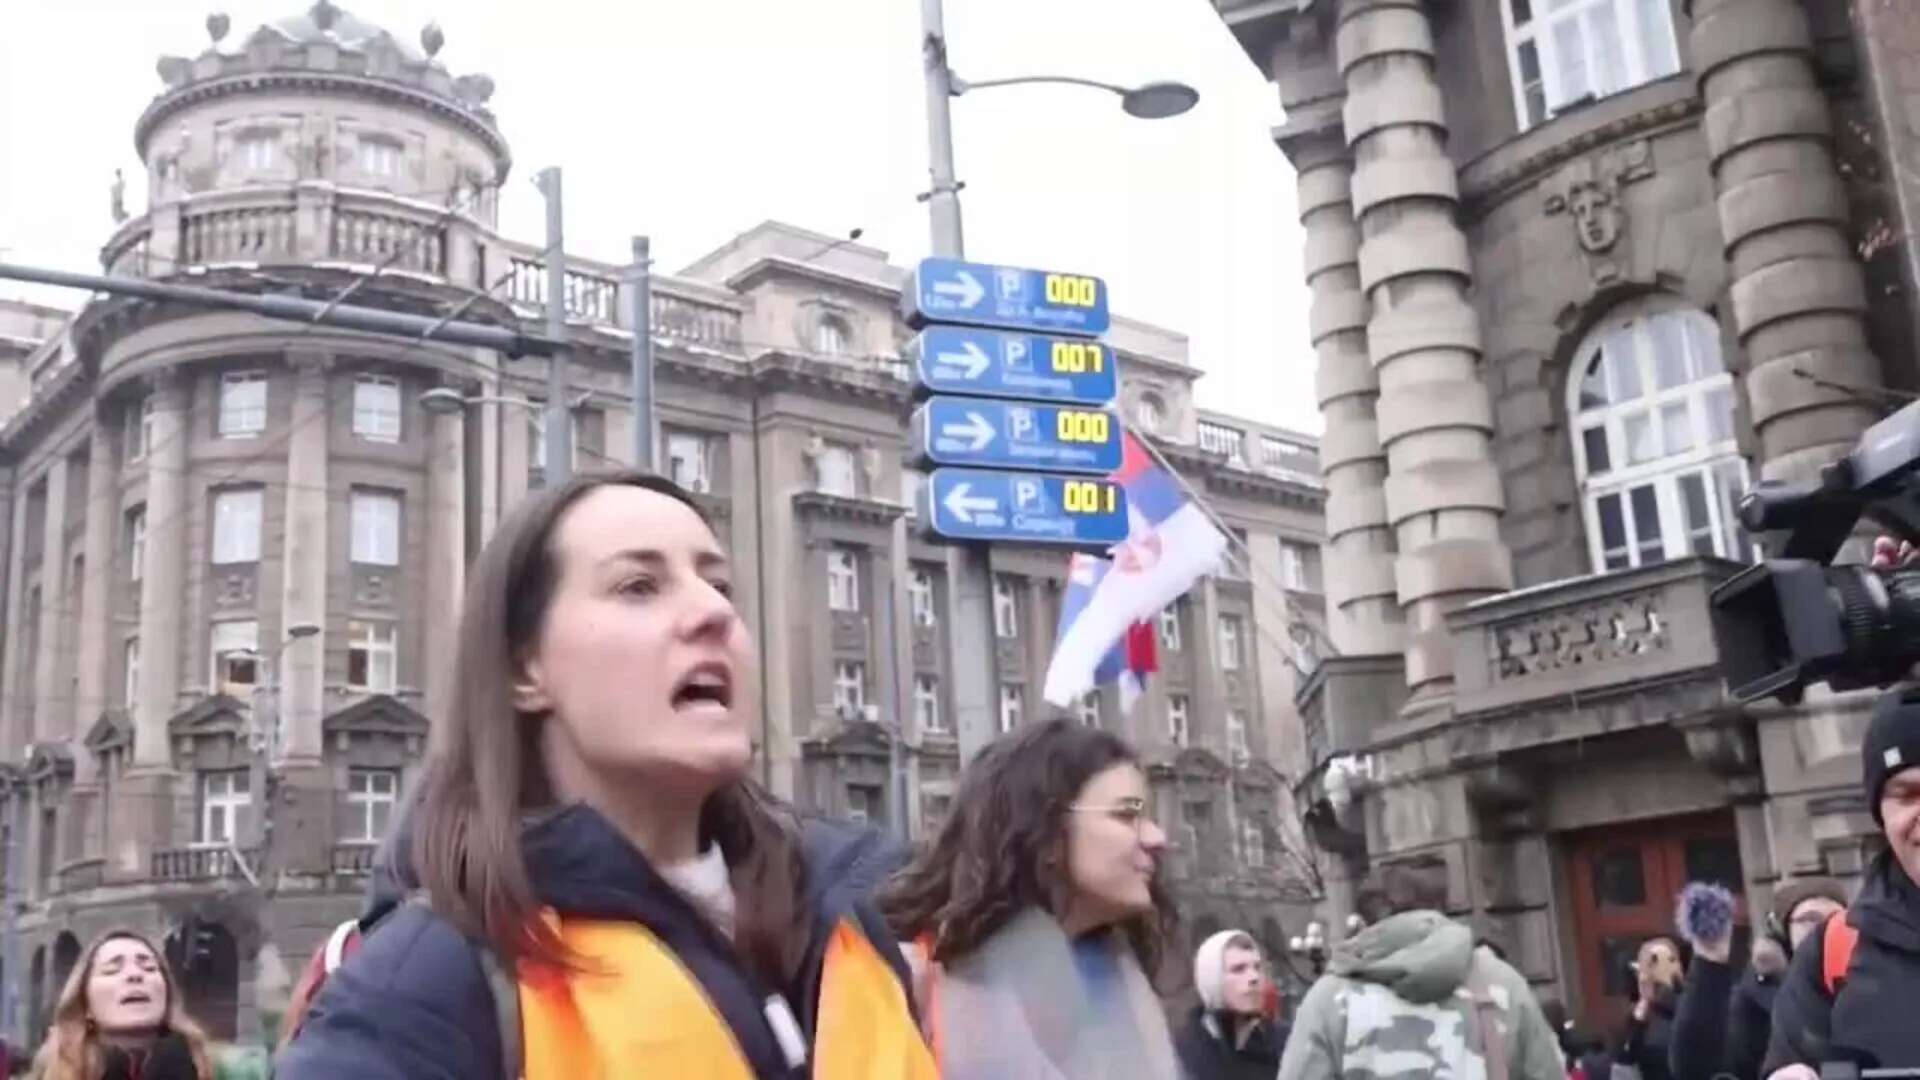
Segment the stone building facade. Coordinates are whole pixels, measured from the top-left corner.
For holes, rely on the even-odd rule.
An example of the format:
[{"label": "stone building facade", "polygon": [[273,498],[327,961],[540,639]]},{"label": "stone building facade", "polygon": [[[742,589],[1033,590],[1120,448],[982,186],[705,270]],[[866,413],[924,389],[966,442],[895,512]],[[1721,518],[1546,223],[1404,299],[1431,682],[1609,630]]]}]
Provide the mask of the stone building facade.
[{"label": "stone building facade", "polygon": [[1336,916],[1357,873],[1386,860],[1440,858],[1450,870],[1451,905],[1507,950],[1529,977],[1596,1025],[1624,1016],[1628,961],[1641,939],[1671,929],[1673,895],[1691,878],[1725,880],[1757,911],[1783,876],[1857,872],[1875,840],[1859,793],[1857,741],[1871,696],[1811,696],[1805,707],[1738,706],[1727,697],[1709,624],[1709,590],[1761,552],[1733,510],[1755,480],[1804,478],[1844,451],[1914,383],[1914,255],[1902,214],[1912,203],[1912,44],[1920,27],[1901,4],[1767,0],[1220,0],[1221,16],[1282,97],[1288,121],[1272,135],[1296,168],[1324,430],[1329,625],[1335,651],[1300,691],[1311,772],[1297,793],[1321,848],[1337,857]]},{"label": "stone building facade", "polygon": [[[9,1041],[33,1037],[84,942],[108,926],[129,925],[167,939],[197,1012],[217,1033],[251,1032],[260,1001],[360,899],[373,848],[418,765],[443,694],[465,569],[505,510],[544,479],[544,363],[479,350],[121,297],[97,300],[66,321],[16,305],[0,321],[0,360],[25,401],[0,428],[0,742],[4,742],[5,943],[0,980],[13,993]],[[767,222],[673,275],[654,274],[647,330],[657,342],[656,462],[700,498],[735,555],[742,610],[761,647],[760,765],[768,785],[810,811],[886,822],[917,836],[949,811],[958,759],[949,718],[945,552],[912,536],[914,473],[901,466],[908,393],[896,306],[905,271],[874,249]],[[160,61],[164,87],[135,126],[151,197],[107,237],[100,258],[109,272],[249,291],[285,290],[411,312],[539,327],[547,294],[540,246],[499,236],[496,199],[513,162],[488,106],[493,81],[447,70],[437,27],[410,44],[325,2],[243,34],[216,14],[199,55]],[[1314,439],[1197,409],[1185,336],[1121,318],[1111,338],[1122,366],[1128,415],[1209,502],[1253,556],[1195,590],[1161,621],[1164,676],[1129,717],[1107,693],[1075,706],[1083,721],[1122,730],[1143,747],[1178,856],[1181,900],[1200,928],[1243,924],[1280,943],[1294,833],[1287,792],[1303,753],[1291,704],[1319,616],[1322,493]],[[577,469],[631,461],[629,268],[570,259],[564,300],[573,350]],[[1000,717],[1007,727],[1051,714],[1038,695],[1063,591],[1064,555],[1012,550],[995,558]],[[450,415],[421,404],[435,389],[468,399]],[[250,775],[256,748],[269,762],[264,789]]]}]

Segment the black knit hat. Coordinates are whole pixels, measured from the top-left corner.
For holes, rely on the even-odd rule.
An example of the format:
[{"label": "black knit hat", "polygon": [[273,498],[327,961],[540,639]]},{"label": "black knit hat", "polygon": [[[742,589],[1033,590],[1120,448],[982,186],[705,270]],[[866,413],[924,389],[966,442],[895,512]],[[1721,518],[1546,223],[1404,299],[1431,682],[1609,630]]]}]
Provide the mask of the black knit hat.
[{"label": "black knit hat", "polygon": [[1870,813],[1877,824],[1882,824],[1880,806],[1882,792],[1887,781],[1894,775],[1908,768],[1920,767],[1920,688],[1909,688],[1882,696],[1876,705],[1862,744],[1863,781]]}]

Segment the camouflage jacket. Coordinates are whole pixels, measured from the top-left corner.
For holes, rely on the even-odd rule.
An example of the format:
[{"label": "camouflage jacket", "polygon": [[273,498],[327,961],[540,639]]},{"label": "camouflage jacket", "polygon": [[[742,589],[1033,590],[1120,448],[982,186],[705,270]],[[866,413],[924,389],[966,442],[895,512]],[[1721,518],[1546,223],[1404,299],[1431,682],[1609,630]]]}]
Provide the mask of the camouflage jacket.
[{"label": "camouflage jacket", "polygon": [[[1478,1008],[1505,1056],[1507,1080],[1564,1080],[1566,1073],[1555,1034],[1523,977],[1487,950],[1475,948],[1470,930],[1434,912],[1412,912],[1387,918],[1336,948],[1326,973],[1301,1001],[1282,1060],[1279,1080],[1388,1080],[1401,1077],[1486,1080],[1488,1072],[1471,1011]],[[1481,991],[1483,1004],[1476,1005],[1470,986]]]}]

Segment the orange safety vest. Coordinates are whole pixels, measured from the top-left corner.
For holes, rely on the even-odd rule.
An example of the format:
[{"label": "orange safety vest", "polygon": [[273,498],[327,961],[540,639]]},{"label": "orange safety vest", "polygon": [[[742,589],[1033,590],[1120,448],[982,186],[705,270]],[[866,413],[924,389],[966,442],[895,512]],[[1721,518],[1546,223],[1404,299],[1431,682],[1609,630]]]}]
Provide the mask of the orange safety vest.
[{"label": "orange safety vest", "polygon": [[[523,967],[518,979],[524,1080],[610,1080],[643,1071],[648,1075],[753,1080],[752,1070],[725,1021],[672,951],[637,922],[559,918],[561,940],[584,961],[582,972]],[[915,1024],[899,978],[855,924],[844,920],[832,931],[823,960],[816,1029],[808,1055],[812,1080],[939,1080],[936,1065]]]}]

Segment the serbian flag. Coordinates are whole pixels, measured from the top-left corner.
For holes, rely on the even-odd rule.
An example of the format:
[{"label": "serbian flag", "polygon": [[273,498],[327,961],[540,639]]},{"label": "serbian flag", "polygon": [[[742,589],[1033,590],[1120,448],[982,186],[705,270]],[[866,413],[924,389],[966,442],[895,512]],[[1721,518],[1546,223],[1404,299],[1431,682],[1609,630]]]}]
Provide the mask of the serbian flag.
[{"label": "serbian flag", "polygon": [[[1135,632],[1135,625],[1149,622],[1205,575],[1217,570],[1228,541],[1198,506],[1184,496],[1176,480],[1156,463],[1131,434],[1125,436],[1123,466],[1111,477],[1126,489],[1131,529],[1127,540],[1110,551],[1111,559],[1074,555],[1056,641],[1043,690],[1047,702],[1064,708],[1102,682],[1100,676],[1110,671],[1115,678],[1131,673],[1140,678],[1153,669],[1151,626]],[[1148,665],[1143,672],[1130,666],[1137,655]]]}]

